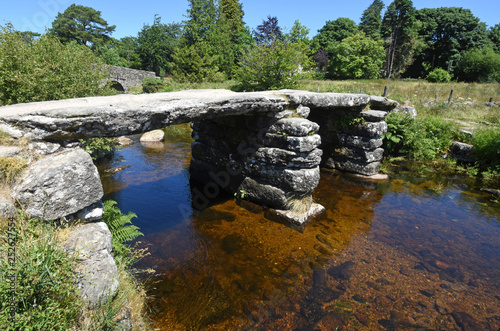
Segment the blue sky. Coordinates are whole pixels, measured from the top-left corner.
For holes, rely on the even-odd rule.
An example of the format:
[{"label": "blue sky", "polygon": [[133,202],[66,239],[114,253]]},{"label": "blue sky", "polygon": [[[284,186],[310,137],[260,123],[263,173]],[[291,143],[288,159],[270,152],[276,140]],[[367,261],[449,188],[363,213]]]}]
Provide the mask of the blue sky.
[{"label": "blue sky", "polygon": [[[73,3],[91,7],[102,12],[102,17],[111,25],[117,25],[116,29],[112,36],[118,39],[127,36],[136,36],[145,24],[152,24],[155,14],[161,15],[162,23],[179,22],[184,20],[188,5],[188,0],[165,0],[161,1],[145,0],[122,0],[118,1],[100,0],[1,0],[5,3],[0,6],[0,25],[4,25],[6,20],[11,22],[17,30],[23,31],[28,30],[43,33],[45,29],[50,27],[58,12],[62,12]],[[304,25],[309,28],[311,38],[329,20],[334,20],[340,17],[347,17],[358,23],[362,13],[374,0],[300,0],[239,0],[243,5],[245,23],[253,29],[269,16],[277,16],[281,27],[290,28],[297,19]],[[470,9],[474,15],[489,26],[500,24],[500,0],[414,0],[413,4],[417,9],[443,7],[462,7]],[[393,0],[384,0],[386,7]]]}]

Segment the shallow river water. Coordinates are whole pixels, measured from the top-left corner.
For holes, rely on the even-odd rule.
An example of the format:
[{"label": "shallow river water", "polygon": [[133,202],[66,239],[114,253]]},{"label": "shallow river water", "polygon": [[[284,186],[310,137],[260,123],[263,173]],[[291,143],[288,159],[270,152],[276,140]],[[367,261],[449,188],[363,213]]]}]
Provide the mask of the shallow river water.
[{"label": "shallow river water", "polygon": [[[326,207],[326,213],[299,231],[269,220],[261,207],[243,201],[238,203],[230,196],[220,198],[202,211],[193,211],[191,207],[192,192],[188,171],[191,155],[189,130],[182,126],[167,130],[166,143],[142,145],[135,136],[135,144],[116,153],[112,160],[100,168],[106,199],[115,199],[123,212],[134,211],[139,217],[133,221],[146,236],[140,238],[140,247],[148,247],[150,255],[139,262],[138,267],[155,269],[155,274],[145,279],[151,297],[150,308],[154,326],[158,330],[494,330],[500,329],[500,204],[463,179],[438,175],[418,175],[402,166],[392,172],[388,181],[368,182],[327,171],[322,172],[320,184],[313,194],[314,200]],[[129,165],[117,173],[108,169]]]}]

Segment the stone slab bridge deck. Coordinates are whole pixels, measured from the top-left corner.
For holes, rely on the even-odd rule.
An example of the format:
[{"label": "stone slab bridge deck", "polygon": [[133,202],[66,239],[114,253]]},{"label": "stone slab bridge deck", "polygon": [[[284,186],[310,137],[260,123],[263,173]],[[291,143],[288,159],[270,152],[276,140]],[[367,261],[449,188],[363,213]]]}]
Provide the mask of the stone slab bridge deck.
[{"label": "stone slab bridge deck", "polygon": [[[300,225],[322,210],[321,206],[312,202],[312,192],[319,182],[320,166],[367,176],[377,175],[383,157],[382,138],[388,128],[384,120],[387,112],[398,106],[397,102],[382,97],[358,94],[319,93],[291,90],[239,93],[226,90],[191,90],[187,91],[152,94],[107,96],[22,104],[0,107],[0,129],[15,138],[26,137],[33,141],[45,141],[65,145],[83,138],[112,137],[141,133],[177,124],[192,122],[194,142],[192,146],[191,177],[205,184],[200,194],[210,198],[221,189],[236,193],[238,197],[266,206],[274,210],[281,220]],[[203,208],[205,199],[193,199],[194,208]]]}]

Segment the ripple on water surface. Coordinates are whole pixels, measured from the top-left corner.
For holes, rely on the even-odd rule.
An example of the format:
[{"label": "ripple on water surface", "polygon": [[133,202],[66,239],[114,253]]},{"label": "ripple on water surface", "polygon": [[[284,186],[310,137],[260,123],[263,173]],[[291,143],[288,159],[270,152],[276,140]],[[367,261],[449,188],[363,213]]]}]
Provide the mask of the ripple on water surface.
[{"label": "ripple on water surface", "polygon": [[140,267],[153,267],[157,274],[148,281],[155,327],[164,330],[202,329],[219,330],[237,329],[278,330],[310,329],[325,330],[365,330],[388,329],[415,330],[420,328],[445,329],[498,330],[500,323],[499,207],[482,199],[486,197],[477,191],[472,191],[458,180],[447,182],[445,186],[426,180],[398,179],[395,174],[390,181],[383,183],[360,182],[345,176],[324,171],[313,198],[327,208],[326,213],[313,221],[301,232],[268,220],[262,207],[226,199],[200,212],[190,210],[191,198],[189,183],[190,140],[186,133],[185,138],[177,137],[154,149],[137,144],[118,152],[110,167],[127,164],[131,167],[111,175],[102,175],[107,197],[117,200],[122,210],[137,212],[137,223],[147,235],[140,240],[152,254],[139,262]]}]

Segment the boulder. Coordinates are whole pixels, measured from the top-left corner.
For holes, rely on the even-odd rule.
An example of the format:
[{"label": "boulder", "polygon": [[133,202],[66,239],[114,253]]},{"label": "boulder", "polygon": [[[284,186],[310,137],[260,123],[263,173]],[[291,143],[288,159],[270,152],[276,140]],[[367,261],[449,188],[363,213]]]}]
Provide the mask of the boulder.
[{"label": "boulder", "polygon": [[286,198],[286,193],[281,189],[271,185],[265,183],[257,179],[253,179],[249,177],[246,177],[238,188],[237,192],[242,192],[244,195],[244,199],[269,207],[280,209],[288,209],[288,202]]},{"label": "boulder", "polygon": [[250,177],[263,179],[265,181],[286,191],[305,192],[310,192],[318,185],[320,176],[319,166],[308,169],[303,168],[301,169],[293,169],[261,163],[256,163],[246,162],[244,166],[246,172]]},{"label": "boulder", "polygon": [[101,200],[103,194],[103,190],[98,171],[88,153],[79,148],[47,156],[31,165],[25,172],[24,176],[14,188],[12,196],[31,217],[42,218],[46,220],[55,220],[78,212]]},{"label": "boulder", "polygon": [[398,106],[399,104],[397,101],[386,98],[388,97],[377,96],[372,95],[370,98],[369,104],[371,109],[376,110],[388,111],[392,110]]},{"label": "boulder", "polygon": [[147,132],[142,135],[140,139],[140,142],[161,142],[164,140],[164,136],[165,134],[163,130],[152,130],[154,131]]},{"label": "boulder", "polygon": [[473,150],[473,146],[469,144],[458,142],[456,141],[451,144],[449,156],[461,162],[467,163],[471,164],[475,162],[472,150]]},{"label": "boulder", "polygon": [[326,166],[335,169],[350,173],[358,174],[366,176],[373,176],[377,174],[380,169],[380,162],[373,162],[369,163],[365,162],[348,159],[347,158],[341,159],[333,159],[329,158],[326,163]]},{"label": "boulder", "polygon": [[306,119],[302,118],[295,118],[285,118],[281,119],[276,122],[269,128],[268,132],[293,136],[307,136],[316,133],[319,129],[319,125]]},{"label": "boulder", "polygon": [[334,150],[333,156],[340,159],[343,157],[353,160],[356,160],[371,163],[369,162],[381,161],[383,158],[384,148],[378,148],[374,150],[368,150],[356,148],[350,148],[344,147]]},{"label": "boulder", "polygon": [[80,291],[79,295],[88,305],[93,307],[104,304],[115,295],[118,289],[119,283],[117,268],[112,253],[112,236],[107,226],[104,222],[98,222],[79,225],[71,233],[65,243],[65,249],[70,252],[77,254],[79,261],[76,271],[77,277],[76,283]]},{"label": "boulder", "polygon": [[387,112],[383,111],[373,110],[367,110],[369,111],[364,111],[360,113],[361,117],[366,121],[369,122],[379,122],[383,121],[386,117],[387,116]]},{"label": "boulder", "polygon": [[124,136],[122,136],[117,138],[117,144],[120,146],[126,147],[131,145],[134,144],[133,140]]},{"label": "boulder", "polygon": [[374,138],[383,136],[387,131],[387,122],[362,122],[347,127],[343,129],[344,133],[350,134],[351,135],[367,137]]}]

